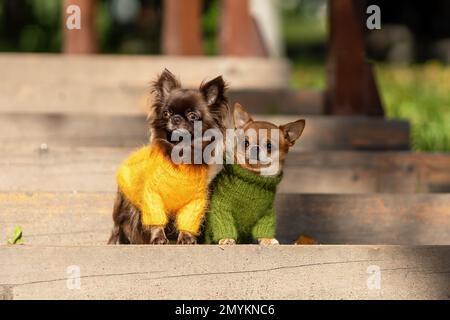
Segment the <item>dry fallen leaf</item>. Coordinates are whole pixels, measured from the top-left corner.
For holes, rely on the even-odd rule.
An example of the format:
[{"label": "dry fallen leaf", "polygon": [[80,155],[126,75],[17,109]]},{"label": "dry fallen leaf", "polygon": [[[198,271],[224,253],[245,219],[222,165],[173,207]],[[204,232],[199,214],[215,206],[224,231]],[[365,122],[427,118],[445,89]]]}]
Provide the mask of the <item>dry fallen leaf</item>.
[{"label": "dry fallen leaf", "polygon": [[318,244],[318,242],[313,238],[309,236],[305,235],[300,235],[296,241],[295,244],[298,245],[311,245]]}]

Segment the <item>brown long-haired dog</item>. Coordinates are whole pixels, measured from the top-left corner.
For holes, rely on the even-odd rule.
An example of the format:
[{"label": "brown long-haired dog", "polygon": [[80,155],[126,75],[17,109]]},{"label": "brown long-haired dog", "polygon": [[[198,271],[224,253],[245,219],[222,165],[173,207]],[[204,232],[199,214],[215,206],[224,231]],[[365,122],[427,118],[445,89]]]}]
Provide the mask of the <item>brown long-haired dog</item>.
[{"label": "brown long-haired dog", "polygon": [[[166,159],[157,158],[161,163],[153,164],[149,167],[159,170],[168,166],[174,170],[178,168],[171,160],[172,149],[180,142],[171,140],[175,131],[183,130],[193,136],[195,124],[201,125],[202,134],[209,129],[218,129],[224,132],[226,119],[229,115],[227,100],[225,96],[226,86],[221,76],[207,82],[202,83],[198,90],[185,89],[170,71],[166,69],[153,84],[152,88],[155,98],[149,114],[150,134],[150,143],[147,150],[158,150]],[[160,209],[167,215],[167,223],[164,216],[164,223],[159,223],[155,225],[143,223],[143,211],[136,205],[139,201],[131,201],[121,189],[119,184],[119,188],[114,205],[113,214],[114,226],[108,244],[165,244],[169,242],[166,233],[170,234],[174,229],[172,224],[168,222],[177,216],[177,212],[168,212],[184,210],[170,206]],[[189,188],[190,176],[181,176],[186,183],[171,182],[156,173],[142,172],[151,176],[153,189],[160,188],[167,200],[167,189],[175,198],[180,193],[190,194],[190,190],[180,190],[180,188]],[[184,172],[196,172],[197,168],[202,173],[207,167],[208,173],[207,185],[218,171],[217,166],[202,162],[198,164],[185,164],[182,170],[175,172],[178,176]],[[196,244],[196,234],[185,230],[179,230],[177,244]],[[154,208],[155,204],[147,204],[146,208]],[[188,205],[191,200],[187,198],[182,200]],[[147,152],[146,146],[137,152]],[[199,181],[195,180],[191,183],[196,187]],[[199,187],[207,190],[208,185]],[[183,217],[184,221],[190,217]],[[198,217],[197,221],[204,217]]]}]

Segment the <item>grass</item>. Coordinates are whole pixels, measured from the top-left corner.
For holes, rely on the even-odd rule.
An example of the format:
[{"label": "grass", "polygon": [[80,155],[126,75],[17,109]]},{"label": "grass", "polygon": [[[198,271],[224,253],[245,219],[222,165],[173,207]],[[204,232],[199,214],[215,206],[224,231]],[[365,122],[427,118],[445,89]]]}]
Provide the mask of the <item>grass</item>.
[{"label": "grass", "polygon": [[292,12],[287,11],[283,13],[282,28],[284,41],[287,47],[311,46],[316,45],[323,45],[327,35],[326,26],[325,21],[313,16],[300,16]]},{"label": "grass", "polygon": [[[383,101],[386,117],[393,119],[408,119],[412,126],[412,149],[419,151],[450,152],[450,67],[436,62],[430,62],[422,65],[404,66],[376,65],[376,74]],[[300,63],[295,63],[292,78],[293,85],[298,88],[309,89],[323,89],[325,85],[325,74],[323,65],[307,65]]]}]

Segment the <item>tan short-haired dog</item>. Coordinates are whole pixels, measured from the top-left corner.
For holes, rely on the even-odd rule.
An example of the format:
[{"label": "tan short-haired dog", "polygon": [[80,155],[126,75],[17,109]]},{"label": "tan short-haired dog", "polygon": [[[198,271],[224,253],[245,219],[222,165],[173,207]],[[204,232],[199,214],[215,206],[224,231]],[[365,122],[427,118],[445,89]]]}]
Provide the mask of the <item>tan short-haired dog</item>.
[{"label": "tan short-haired dog", "polygon": [[238,243],[251,243],[256,240],[262,245],[279,244],[275,238],[276,218],[274,203],[277,186],[281,180],[284,162],[289,151],[301,135],[305,126],[305,120],[299,120],[279,126],[265,121],[254,121],[241,105],[236,104],[233,112],[235,128],[244,132],[237,142],[238,146],[234,164],[227,164],[217,177],[214,186],[205,228],[205,243],[233,244]]}]

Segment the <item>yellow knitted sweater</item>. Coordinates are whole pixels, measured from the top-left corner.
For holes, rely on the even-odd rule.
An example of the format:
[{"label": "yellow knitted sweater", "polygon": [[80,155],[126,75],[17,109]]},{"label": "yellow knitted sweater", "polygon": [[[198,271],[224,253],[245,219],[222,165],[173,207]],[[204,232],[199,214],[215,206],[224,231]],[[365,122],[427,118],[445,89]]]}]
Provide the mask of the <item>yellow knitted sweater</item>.
[{"label": "yellow knitted sweater", "polygon": [[152,225],[165,226],[170,218],[174,218],[179,231],[185,231],[195,235],[199,233],[207,204],[208,192],[207,184],[208,176],[208,165],[203,165],[175,164],[165,156],[157,145],[150,145],[142,148],[133,153],[120,167],[117,174],[117,180],[119,188],[126,198],[141,211],[142,225],[147,226]]}]

